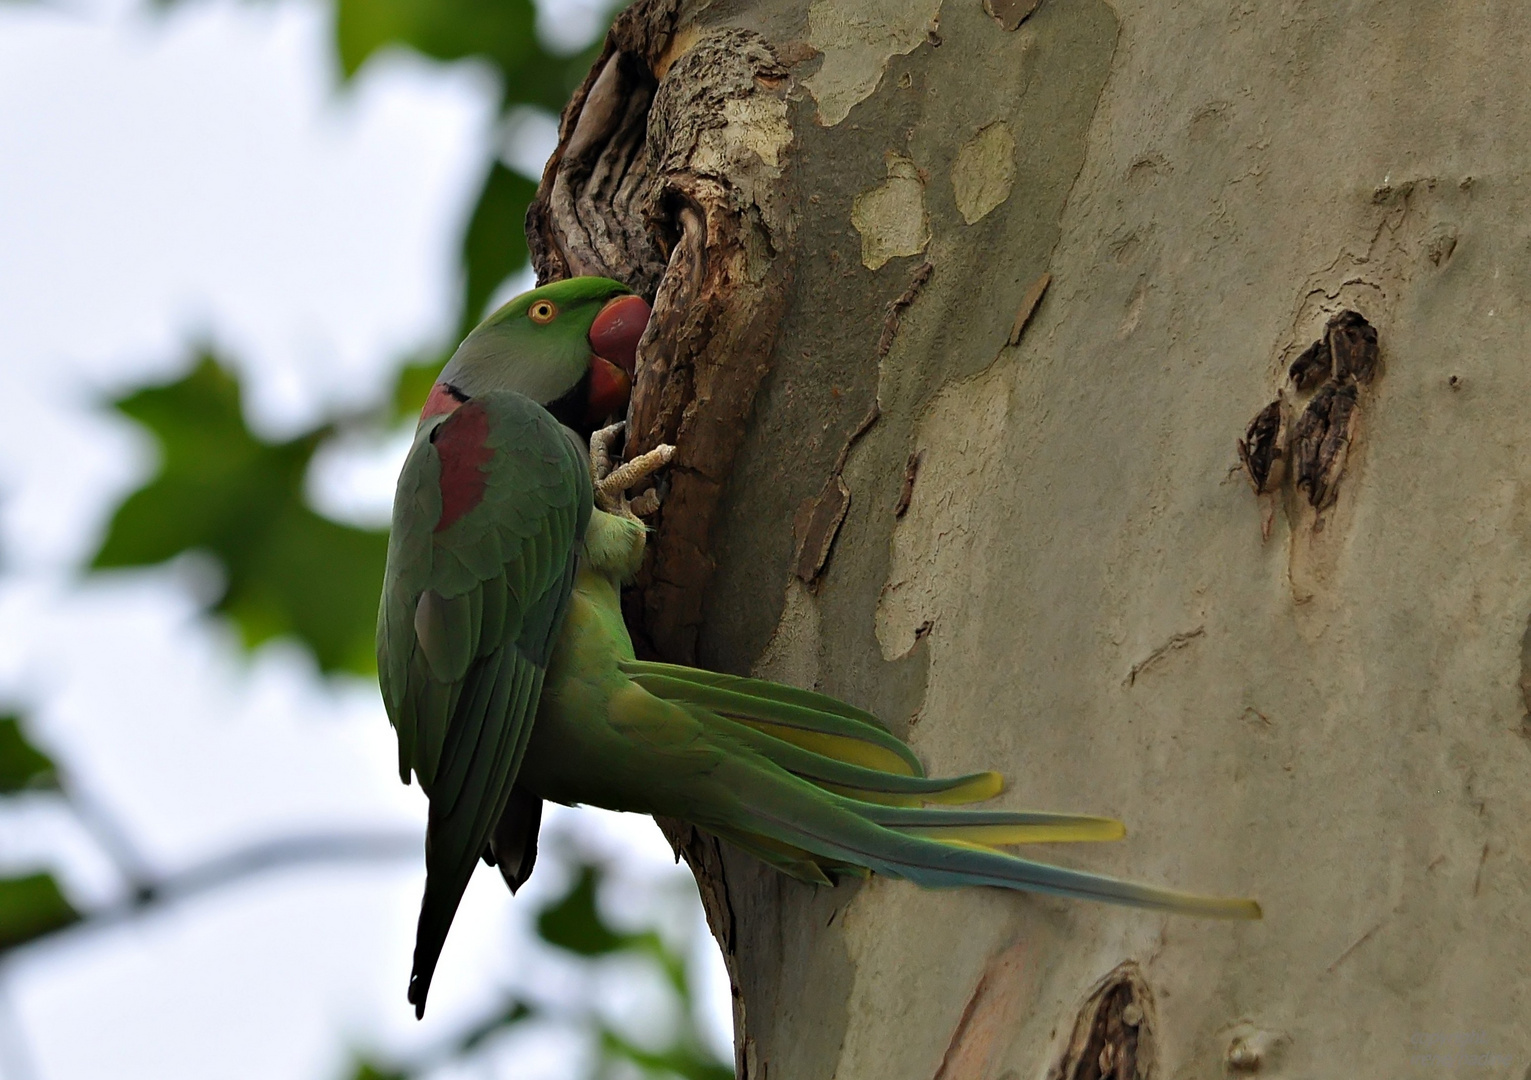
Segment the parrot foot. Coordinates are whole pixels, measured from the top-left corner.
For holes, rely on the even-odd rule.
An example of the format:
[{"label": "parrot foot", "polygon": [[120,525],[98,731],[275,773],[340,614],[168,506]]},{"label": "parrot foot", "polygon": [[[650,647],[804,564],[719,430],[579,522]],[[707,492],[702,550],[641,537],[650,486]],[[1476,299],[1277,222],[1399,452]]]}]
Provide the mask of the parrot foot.
[{"label": "parrot foot", "polygon": [[625,428],[625,422],[620,421],[592,432],[589,443],[591,480],[598,490],[601,484],[611,471],[612,465],[611,459],[612,445]]},{"label": "parrot foot", "polygon": [[611,454],[612,444],[625,427],[625,423],[620,422],[592,433],[590,447],[591,472],[597,505],[604,511],[635,519],[654,512],[660,503],[657,491],[647,491],[630,502],[625,495],[630,488],[669,464],[675,453],[674,445],[662,444],[630,461],[613,469]]}]

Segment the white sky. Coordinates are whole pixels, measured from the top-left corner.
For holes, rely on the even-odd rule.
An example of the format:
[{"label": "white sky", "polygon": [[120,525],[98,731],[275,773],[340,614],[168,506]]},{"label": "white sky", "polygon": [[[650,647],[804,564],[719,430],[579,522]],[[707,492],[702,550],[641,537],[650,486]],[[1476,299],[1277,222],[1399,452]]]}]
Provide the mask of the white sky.
[{"label": "white sky", "polygon": [[[514,166],[534,170],[547,148],[549,117],[523,117],[507,138],[493,128],[494,84],[483,70],[386,55],[338,95],[329,59],[328,10],[315,2],[208,0],[150,16],[129,0],[52,7],[0,4],[0,397],[9,416],[0,428],[0,700],[23,704],[43,741],[119,816],[152,865],[165,872],[247,841],[329,827],[421,829],[424,799],[396,782],[393,740],[374,687],[355,680],[322,682],[303,652],[278,642],[245,659],[222,629],[199,617],[190,574],[170,568],[79,583],[74,569],[94,549],[114,502],[152,469],[152,446],[129,424],[103,415],[94,402],[124,387],[175,376],[193,340],[213,340],[241,366],[252,423],[271,436],[300,430],[329,408],[363,403],[384,391],[396,361],[450,327],[456,286],[455,240],[496,145]],[[637,1030],[660,1023],[634,974],[561,963],[529,934],[529,912],[567,882],[566,849],[576,845],[615,861],[626,920],[658,922],[695,946],[714,1038],[727,1050],[728,996],[720,965],[701,933],[691,885],[648,820],[568,811],[549,814],[539,872],[514,903],[491,870],[476,878],[447,946],[425,1023],[416,1024],[404,998],[421,876],[418,860],[292,872],[187,902],[148,920],[21,953],[1,974],[0,1047],[19,1033],[37,1079],[338,1079],[352,1047],[412,1048],[447,1037],[513,988],[572,1009],[586,1001]],[[54,866],[80,904],[108,901],[121,889],[108,862],[70,819],[39,798],[0,815],[0,861],[7,867]],[[371,439],[331,453],[313,480],[319,503],[348,518],[375,521],[386,505],[400,453],[399,440]],[[472,1076],[574,1078],[584,1052],[569,1032],[550,1024],[505,1041]],[[546,37],[576,48],[599,21],[594,0],[544,10]]]}]

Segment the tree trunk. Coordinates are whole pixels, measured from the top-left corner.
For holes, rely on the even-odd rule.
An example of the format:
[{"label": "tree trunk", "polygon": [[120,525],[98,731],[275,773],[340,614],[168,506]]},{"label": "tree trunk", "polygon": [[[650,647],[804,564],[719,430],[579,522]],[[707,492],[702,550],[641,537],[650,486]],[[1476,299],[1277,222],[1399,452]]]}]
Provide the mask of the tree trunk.
[{"label": "tree trunk", "polygon": [[634,397],[630,453],[669,439],[680,449],[628,618],[649,653],[815,687],[879,712],[938,773],[999,767],[1013,784],[1001,805],[1116,814],[1132,829],[1124,844],[1057,854],[1077,866],[1263,902],[1265,921],[1238,926],[988,890],[929,892],[883,878],[832,890],[803,886],[677,826],[735,980],[740,1076],[756,1080],[893,1080],[1265,1075],[1519,1075],[1527,1066],[1527,867],[1531,758],[1523,697],[1531,683],[1527,421],[1531,368],[1519,355],[1531,283],[1522,93],[1531,42],[1514,4],[1138,4],[1080,0],[641,0],[621,16],[590,79],[572,102],[529,224],[541,275],[611,272],[658,296]]}]

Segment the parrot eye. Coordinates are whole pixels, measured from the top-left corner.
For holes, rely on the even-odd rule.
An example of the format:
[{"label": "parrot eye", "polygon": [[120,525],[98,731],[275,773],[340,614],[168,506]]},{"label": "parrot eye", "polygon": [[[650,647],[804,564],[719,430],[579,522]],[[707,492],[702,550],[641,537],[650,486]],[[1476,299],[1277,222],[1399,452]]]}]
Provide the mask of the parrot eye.
[{"label": "parrot eye", "polygon": [[554,303],[546,299],[542,299],[535,302],[530,306],[527,313],[529,318],[538,325],[545,325],[553,321],[557,314],[557,309]]}]

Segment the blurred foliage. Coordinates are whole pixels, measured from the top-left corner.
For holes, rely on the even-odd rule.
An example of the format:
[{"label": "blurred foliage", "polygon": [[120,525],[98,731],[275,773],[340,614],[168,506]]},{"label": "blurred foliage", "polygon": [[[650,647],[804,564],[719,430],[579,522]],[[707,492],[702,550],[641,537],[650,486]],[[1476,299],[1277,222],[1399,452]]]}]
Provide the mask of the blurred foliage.
[{"label": "blurred foliage", "polygon": [[[443,62],[470,59],[488,63],[500,78],[502,115],[527,105],[557,114],[587,74],[602,44],[598,39],[576,55],[561,55],[547,48],[535,33],[536,9],[532,0],[336,0],[334,41],[340,68],[347,78],[355,75],[372,55],[389,46],[402,46]],[[459,337],[477,323],[496,288],[525,264],[527,256],[524,228],[526,212],[535,191],[535,183],[495,161],[485,177],[460,250],[465,281],[458,321]]]},{"label": "blurred foliage", "polygon": [[597,871],[594,866],[586,865],[572,888],[563,899],[540,913],[537,922],[539,936],[553,946],[587,958],[610,954],[631,946],[636,940],[632,935],[622,934],[610,929],[600,916],[596,904]]},{"label": "blurred foliage", "polygon": [[409,1080],[408,1074],[381,1068],[369,1062],[362,1062],[352,1075],[352,1080]]},{"label": "blurred foliage", "polygon": [[[0,878],[0,953],[76,922],[81,917],[64,896],[55,878],[46,872]],[[13,713],[0,714],[0,795],[11,795],[34,790],[58,789],[59,782],[55,762],[27,739],[20,717]]]},{"label": "blurred foliage", "polygon": [[[111,404],[150,431],[161,449],[160,468],[118,507],[92,569],[154,565],[188,552],[206,553],[221,565],[226,581],[214,608],[235,622],[247,647],[286,634],[308,645],[324,671],[373,669],[373,629],[386,549],[386,534],[336,523],[315,513],[304,500],[305,479],[316,449],[342,427],[339,420],[282,443],[269,443],[247,429],[238,382],[215,357],[204,351],[179,381],[135,391]],[[599,911],[600,868],[586,865],[564,897],[541,912],[536,925],[543,940],[574,963],[592,965],[637,958],[656,967],[681,1019],[665,1046],[638,1046],[591,1011],[555,1016],[539,1005],[512,999],[424,1061],[357,1063],[350,1080],[412,1080],[444,1065],[470,1060],[490,1041],[522,1024],[542,1020],[573,1021],[587,1029],[598,1052],[593,1080],[619,1076],[674,1080],[730,1080],[733,1069],[713,1057],[701,1041],[686,960],[653,931],[634,933],[612,928]],[[401,46],[442,61],[473,59],[490,64],[501,80],[501,115],[526,106],[558,111],[588,71],[601,42],[574,56],[558,55],[537,39],[531,0],[334,0],[334,43],[340,70],[350,79],[380,50]],[[461,299],[454,323],[458,338],[477,323],[492,295],[527,262],[524,216],[537,185],[497,160],[492,161],[460,242]],[[0,951],[79,919],[49,875],[0,880]],[[415,415],[456,342],[444,342],[402,362],[394,393],[373,415],[350,420],[379,427]],[[0,717],[0,794],[50,783],[54,764],[27,742],[15,717]]]},{"label": "blurred foliage", "polygon": [[[192,550],[214,556],[227,579],[214,609],[232,619],[247,647],[287,634],[309,646],[324,672],[375,670],[373,635],[386,546],[385,534],[330,521],[309,509],[304,498],[304,478],[317,447],[337,429],[327,424],[285,443],[270,444],[249,432],[241,412],[239,384],[213,356],[203,353],[188,376],[170,385],[142,389],[112,404],[151,431],[163,450],[159,473],[118,507],[92,569],[153,565]],[[334,39],[337,61],[348,79],[382,48],[403,47],[445,62],[472,58],[489,64],[501,79],[501,113],[530,106],[557,112],[583,79],[600,47],[599,39],[578,55],[561,55],[547,48],[535,34],[536,10],[531,0],[334,0]],[[524,222],[536,182],[493,160],[460,241],[461,287],[455,338],[478,323],[491,296],[528,261]],[[366,423],[387,425],[417,413],[455,340],[402,363],[394,393]]]},{"label": "blurred foliage", "polygon": [[439,372],[449,357],[449,352],[411,361],[402,367],[397,378],[391,407],[399,417],[410,417],[418,415],[424,404]]},{"label": "blurred foliage", "polygon": [[[80,915],[64,896],[56,880],[51,874],[41,872],[20,876],[0,877],[0,953],[79,921]],[[9,713],[0,716],[0,795],[13,795],[27,791],[57,789],[60,783],[53,760],[27,740],[20,717]]]},{"label": "blurred foliage", "polygon": [[[733,1080],[735,1075],[733,1069],[704,1053],[698,1053],[694,1046],[677,1044],[657,1053],[646,1051],[629,1043],[613,1032],[602,1030],[602,1049],[604,1063],[608,1065],[623,1063],[631,1064],[648,1076],[677,1076],[692,1080]],[[604,1072],[614,1071],[607,1068]]]},{"label": "blurred foliage", "polygon": [[323,669],[373,670],[373,634],[387,535],[337,523],[317,514],[305,504],[304,485],[309,462],[320,441],[332,432],[328,425],[278,445],[265,442],[246,429],[237,382],[211,355],[203,354],[191,372],[175,383],[139,390],[113,403],[118,410],[148,428],[159,444],[162,459],[157,474],[118,508],[92,567],[99,569],[156,564],[187,550],[213,554],[227,577],[216,609],[232,618],[248,646],[287,633],[309,644]]},{"label": "blurred foliage", "polygon": [[0,718],[0,795],[11,794],[26,790],[56,788],[58,784],[56,767],[52,759],[27,741],[19,716],[12,714],[2,714]]},{"label": "blurred foliage", "polygon": [[409,1064],[362,1061],[350,1075],[349,1080],[415,1080],[446,1062],[468,1061],[484,1044],[518,1024],[540,1020],[574,1020],[593,1034],[597,1054],[590,1080],[633,1075],[650,1080],[732,1080],[733,1070],[710,1054],[703,1044],[697,1022],[697,1005],[684,958],[652,930],[634,933],[613,928],[601,914],[597,900],[603,878],[600,866],[584,862],[567,894],[541,911],[536,923],[539,936],[549,945],[567,954],[571,963],[598,964],[610,958],[639,956],[658,968],[668,985],[678,1022],[665,1045],[653,1050],[634,1044],[592,1012],[572,1017],[514,999],[498,1012],[453,1039],[436,1053]]},{"label": "blurred foliage", "polygon": [[342,71],[348,77],[354,75],[371,55],[388,45],[403,45],[434,59],[450,61],[472,58],[489,62],[502,77],[502,105],[528,104],[558,112],[590,67],[590,56],[566,57],[550,52],[535,34],[536,10],[532,0],[338,0],[335,7],[335,45]]},{"label": "blurred foliage", "polygon": [[464,295],[459,331],[464,335],[476,324],[492,294],[511,275],[520,270],[529,257],[524,224],[529,204],[538,185],[496,161],[491,168],[463,241]]},{"label": "blurred foliage", "polygon": [[0,878],[0,951],[9,949],[79,921],[80,915],[64,896],[56,880],[51,874],[41,872],[23,876]]}]

